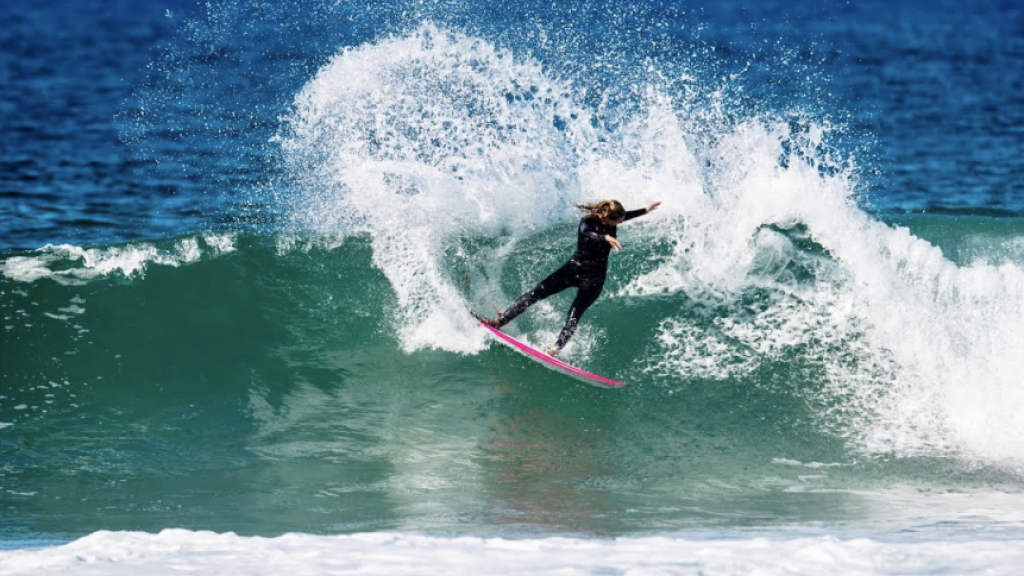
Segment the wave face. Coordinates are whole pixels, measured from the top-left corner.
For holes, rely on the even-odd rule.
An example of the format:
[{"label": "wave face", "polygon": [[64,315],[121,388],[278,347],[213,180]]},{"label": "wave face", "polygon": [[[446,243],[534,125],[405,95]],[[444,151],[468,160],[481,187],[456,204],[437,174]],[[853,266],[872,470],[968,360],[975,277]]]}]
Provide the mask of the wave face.
[{"label": "wave face", "polygon": [[[1008,353],[1022,330],[1019,230],[1000,236],[993,228],[944,219],[906,222],[913,229],[950,235],[961,247],[985,245],[990,262],[954,263],[906,228],[874,222],[843,203],[828,222],[860,240],[834,247],[806,213],[806,222],[755,226],[741,248],[717,243],[745,218],[699,222],[696,209],[662,211],[621,230],[627,249],[615,256],[609,285],[567,350],[568,360],[630,383],[619,393],[586,388],[492,344],[466,320],[468,309],[508,301],[568,254],[569,221],[506,238],[459,236],[448,240],[444,257],[414,264],[435,267],[435,274],[389,272],[377,254],[379,240],[367,231],[341,238],[277,235],[204,236],[88,249],[56,246],[3,258],[2,398],[4,498],[18,522],[4,523],[8,538],[92,532],[98,513],[108,529],[157,529],[169,525],[257,534],[389,530],[611,534],[677,529],[818,522],[885,522],[960,514],[962,501],[938,497],[949,490],[971,495],[972,511],[1010,522],[1021,483],[1019,357]],[[560,295],[513,323],[513,332],[539,345],[554,337],[569,297]],[[403,295],[425,289],[446,281],[453,304],[438,296],[436,313],[422,318],[402,313]]]}]

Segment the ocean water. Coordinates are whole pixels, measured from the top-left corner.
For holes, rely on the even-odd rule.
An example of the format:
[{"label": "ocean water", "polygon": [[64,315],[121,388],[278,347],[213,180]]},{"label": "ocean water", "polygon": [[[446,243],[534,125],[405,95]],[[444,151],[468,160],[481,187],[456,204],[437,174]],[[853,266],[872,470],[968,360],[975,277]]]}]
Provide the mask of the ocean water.
[{"label": "ocean water", "polygon": [[[0,574],[279,574],[284,572],[328,574],[1018,574],[1024,571],[1024,64],[1024,9],[1011,2],[516,2],[164,2],[15,2],[0,8]],[[660,210],[623,226],[605,290],[564,353],[569,362],[629,383],[622,391],[591,388],[544,369],[489,340],[469,314],[502,307],[561,263],[575,247],[576,202],[616,197],[632,208],[661,199]],[[539,303],[507,330],[540,347],[554,341],[572,294]]]}]

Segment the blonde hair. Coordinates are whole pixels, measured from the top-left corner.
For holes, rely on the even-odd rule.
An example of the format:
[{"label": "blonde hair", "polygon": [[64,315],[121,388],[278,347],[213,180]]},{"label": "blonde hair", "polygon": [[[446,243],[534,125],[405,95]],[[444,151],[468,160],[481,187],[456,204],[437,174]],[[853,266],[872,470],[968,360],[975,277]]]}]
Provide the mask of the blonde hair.
[{"label": "blonde hair", "polygon": [[596,216],[602,218],[607,218],[611,220],[619,220],[625,217],[626,211],[622,204],[616,200],[603,200],[598,202],[590,204],[575,204],[576,207],[588,212],[588,216]]}]

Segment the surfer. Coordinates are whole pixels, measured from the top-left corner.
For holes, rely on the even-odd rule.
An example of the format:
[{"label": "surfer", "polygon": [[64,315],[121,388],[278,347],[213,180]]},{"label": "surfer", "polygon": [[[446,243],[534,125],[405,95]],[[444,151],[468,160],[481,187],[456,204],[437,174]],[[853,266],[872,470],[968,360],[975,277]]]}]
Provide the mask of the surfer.
[{"label": "surfer", "polygon": [[532,305],[570,287],[577,287],[578,291],[568,313],[566,321],[553,347],[547,350],[547,355],[556,356],[572,336],[582,315],[596,300],[602,291],[607,272],[608,260],[611,249],[620,250],[623,246],[617,238],[617,226],[626,221],[648,213],[658,208],[660,201],[650,203],[646,208],[627,211],[618,200],[604,200],[596,203],[575,205],[588,213],[579,222],[577,249],[570,259],[531,290],[523,294],[505,312],[498,312],[498,319],[484,318],[480,320],[495,328],[502,328]]}]

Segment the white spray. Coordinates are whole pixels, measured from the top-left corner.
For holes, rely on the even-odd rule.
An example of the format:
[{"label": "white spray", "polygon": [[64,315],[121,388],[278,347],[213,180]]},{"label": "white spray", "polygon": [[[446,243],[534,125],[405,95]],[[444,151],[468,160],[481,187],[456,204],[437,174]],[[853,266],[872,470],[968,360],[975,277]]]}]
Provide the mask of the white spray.
[{"label": "white spray", "polygon": [[[1024,385],[1024,273],[1019,264],[956,266],[927,242],[871,218],[854,204],[855,169],[824,144],[832,127],[820,122],[789,123],[765,116],[728,121],[723,99],[701,98],[701,105],[671,100],[654,87],[615,132],[602,132],[569,84],[554,80],[539,64],[475,39],[425,26],[410,34],[338,53],[299,94],[280,141],[300,192],[290,198],[289,213],[295,227],[326,235],[366,233],[373,239],[373,263],[385,273],[399,301],[394,321],[404,350],[434,347],[463,352],[478,351],[484,344],[466,313],[468,304],[445,262],[450,248],[466,235],[508,238],[507,248],[537,229],[570,218],[572,202],[613,196],[632,206],[661,198],[664,208],[636,232],[671,245],[671,254],[619,292],[639,297],[679,293],[725,302],[751,288],[764,288],[777,295],[759,311],[719,322],[720,332],[750,352],[740,353],[690,326],[683,318],[667,318],[648,344],[652,359],[636,361],[658,379],[680,379],[694,374],[713,377],[756,366],[756,355],[777,356],[807,342],[837,353],[823,359],[824,373],[818,397],[822,422],[867,452],[950,454],[1024,470]],[[797,227],[826,254],[809,256],[778,230]],[[796,262],[811,278],[794,279],[789,269]]]}]

